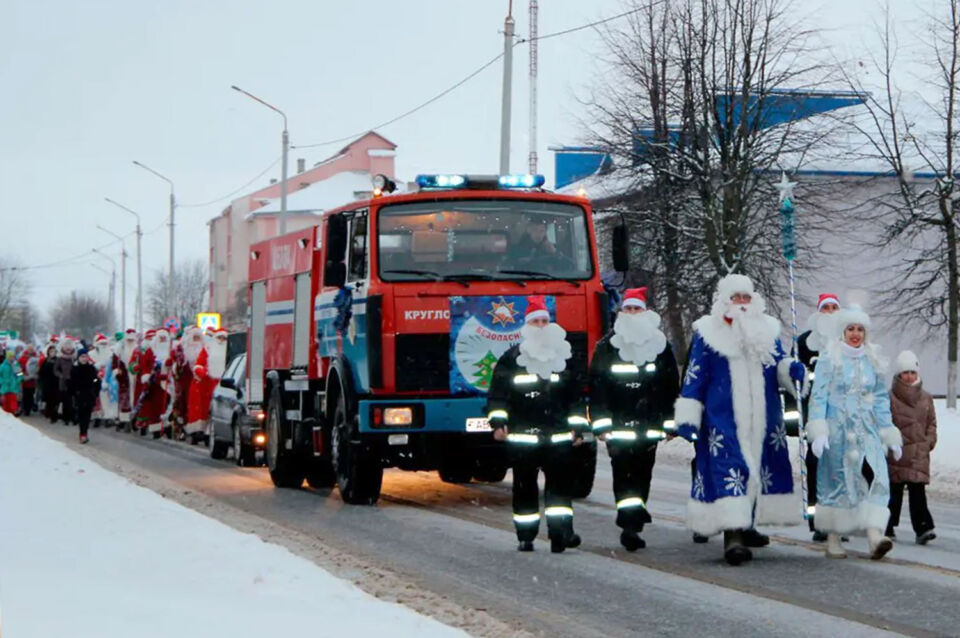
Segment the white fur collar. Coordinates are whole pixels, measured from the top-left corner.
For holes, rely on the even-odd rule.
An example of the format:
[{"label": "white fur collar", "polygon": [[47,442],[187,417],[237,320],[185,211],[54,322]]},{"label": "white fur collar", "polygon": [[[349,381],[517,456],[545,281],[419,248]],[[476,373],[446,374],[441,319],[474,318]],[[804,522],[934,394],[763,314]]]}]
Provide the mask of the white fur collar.
[{"label": "white fur collar", "polygon": [[[733,327],[729,325],[720,317],[713,315],[706,315],[694,322],[693,327],[701,336],[706,344],[723,356],[730,358],[743,358],[744,354],[738,345],[734,337]],[[767,330],[756,338],[763,343],[769,343],[769,353],[774,353],[776,340],[780,337],[781,329],[780,322],[774,317],[767,315],[763,315]]]}]

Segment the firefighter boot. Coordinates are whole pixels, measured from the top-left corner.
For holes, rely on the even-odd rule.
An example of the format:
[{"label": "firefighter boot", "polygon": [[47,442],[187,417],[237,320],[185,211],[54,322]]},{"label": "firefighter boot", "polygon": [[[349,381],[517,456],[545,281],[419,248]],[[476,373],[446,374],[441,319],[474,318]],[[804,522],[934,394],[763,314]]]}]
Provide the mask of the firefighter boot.
[{"label": "firefighter boot", "polygon": [[752,559],[752,554],[748,548],[744,545],[743,534],[743,530],[724,530],[724,555],[725,559],[730,565],[737,566]]}]

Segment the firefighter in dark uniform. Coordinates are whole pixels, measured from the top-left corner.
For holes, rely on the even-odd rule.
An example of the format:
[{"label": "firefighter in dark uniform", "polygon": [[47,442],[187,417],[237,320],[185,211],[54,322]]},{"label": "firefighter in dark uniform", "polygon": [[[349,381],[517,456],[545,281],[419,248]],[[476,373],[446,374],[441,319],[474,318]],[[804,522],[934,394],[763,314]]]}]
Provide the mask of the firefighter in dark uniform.
[{"label": "firefighter in dark uniform", "polygon": [[674,403],[680,391],[678,367],[672,350],[659,326],[661,317],[646,307],[646,288],[627,289],[613,330],[598,342],[590,368],[590,393],[589,412],[594,434],[605,441],[613,470],[613,487],[617,511],[616,525],[621,528],[620,542],[629,552],[647,546],[640,535],[645,523],[652,522],[647,507],[658,442],[666,438],[665,425],[669,429]]},{"label": "firefighter in dark uniform", "polygon": [[543,297],[528,297],[521,342],[504,353],[497,362],[489,390],[486,412],[496,440],[505,442],[513,473],[513,518],[521,551],[532,551],[540,522],[538,476],[541,468],[545,475],[545,513],[552,552],[558,553],[579,545],[582,539],[574,533],[570,479],[574,446],[583,443],[582,435],[589,430],[580,381],[566,365],[572,351],[565,332],[558,324],[552,323]]},{"label": "firefighter in dark uniform", "polygon": [[[825,339],[830,339],[831,329],[830,322],[822,317],[831,315],[840,309],[839,299],[835,294],[825,293],[819,296],[817,310],[809,319],[809,329],[798,337],[798,357],[807,369],[811,383],[814,377],[814,369],[821,349],[826,346]],[[808,449],[805,459],[807,474],[807,509],[809,528],[813,535],[813,540],[817,542],[825,542],[828,536],[815,528],[815,514],[817,499],[817,477],[818,461],[816,456]],[[802,409],[805,424],[808,409],[809,393],[802,398]]]}]

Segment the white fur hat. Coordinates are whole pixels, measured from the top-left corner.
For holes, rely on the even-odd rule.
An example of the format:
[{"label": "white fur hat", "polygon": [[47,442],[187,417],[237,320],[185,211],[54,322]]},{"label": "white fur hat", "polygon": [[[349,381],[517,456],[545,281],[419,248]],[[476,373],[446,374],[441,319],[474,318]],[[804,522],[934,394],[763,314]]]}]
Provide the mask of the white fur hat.
[{"label": "white fur hat", "polygon": [[917,355],[911,351],[906,350],[901,352],[900,352],[895,361],[893,368],[893,375],[898,375],[902,372],[907,371],[916,371],[919,376],[920,366]]},{"label": "white fur hat", "polygon": [[717,298],[727,302],[734,293],[746,293],[752,295],[754,294],[754,287],[752,282],[747,276],[739,274],[729,274],[718,281],[717,292]]},{"label": "white fur hat", "polygon": [[846,308],[834,313],[836,327],[840,332],[841,338],[846,327],[855,324],[863,325],[868,332],[871,327],[871,321],[869,315],[858,305],[852,304]]}]

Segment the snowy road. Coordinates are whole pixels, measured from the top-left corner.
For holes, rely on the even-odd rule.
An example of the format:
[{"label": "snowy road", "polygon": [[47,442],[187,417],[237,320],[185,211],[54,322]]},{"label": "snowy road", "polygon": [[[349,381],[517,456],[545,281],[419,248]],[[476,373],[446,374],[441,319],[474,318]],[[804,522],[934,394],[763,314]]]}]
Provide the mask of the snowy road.
[{"label": "snowy road", "polygon": [[[216,502],[212,505],[186,503],[222,520],[229,519],[217,506],[248,515],[239,526],[274,540],[286,534],[315,539],[345,555],[357,556],[413,584],[395,598],[429,614],[432,603],[417,599],[416,590],[433,592],[467,610],[478,610],[534,635],[569,636],[701,635],[730,636],[886,635],[933,636],[960,635],[955,602],[960,599],[960,506],[932,501],[939,539],[928,547],[915,547],[907,519],[899,527],[901,538],[888,562],[874,563],[855,553],[846,561],[826,561],[803,527],[775,531],[772,546],[755,552],[755,561],[736,570],[722,563],[719,540],[695,546],[681,524],[690,475],[677,441],[659,458],[650,502],[655,521],[644,533],[649,548],[632,555],[619,548],[613,514],[609,466],[602,450],[597,485],[589,500],[577,504],[575,524],[584,541],[583,548],[552,556],[544,539],[533,554],[518,554],[509,520],[509,484],[457,486],[443,483],[432,473],[387,472],[381,504],[372,508],[345,506],[336,494],[274,489],[264,468],[243,468],[209,459],[204,449],[93,429],[91,447],[75,444],[76,429],[29,419],[34,426],[109,467],[148,483],[152,475],[176,485],[166,496],[188,501],[197,493]],[[438,613],[441,620],[482,636],[497,633],[465,617],[457,621]],[[370,575],[344,573],[368,591],[378,589]],[[851,548],[865,550],[865,542],[855,538]]]}]

